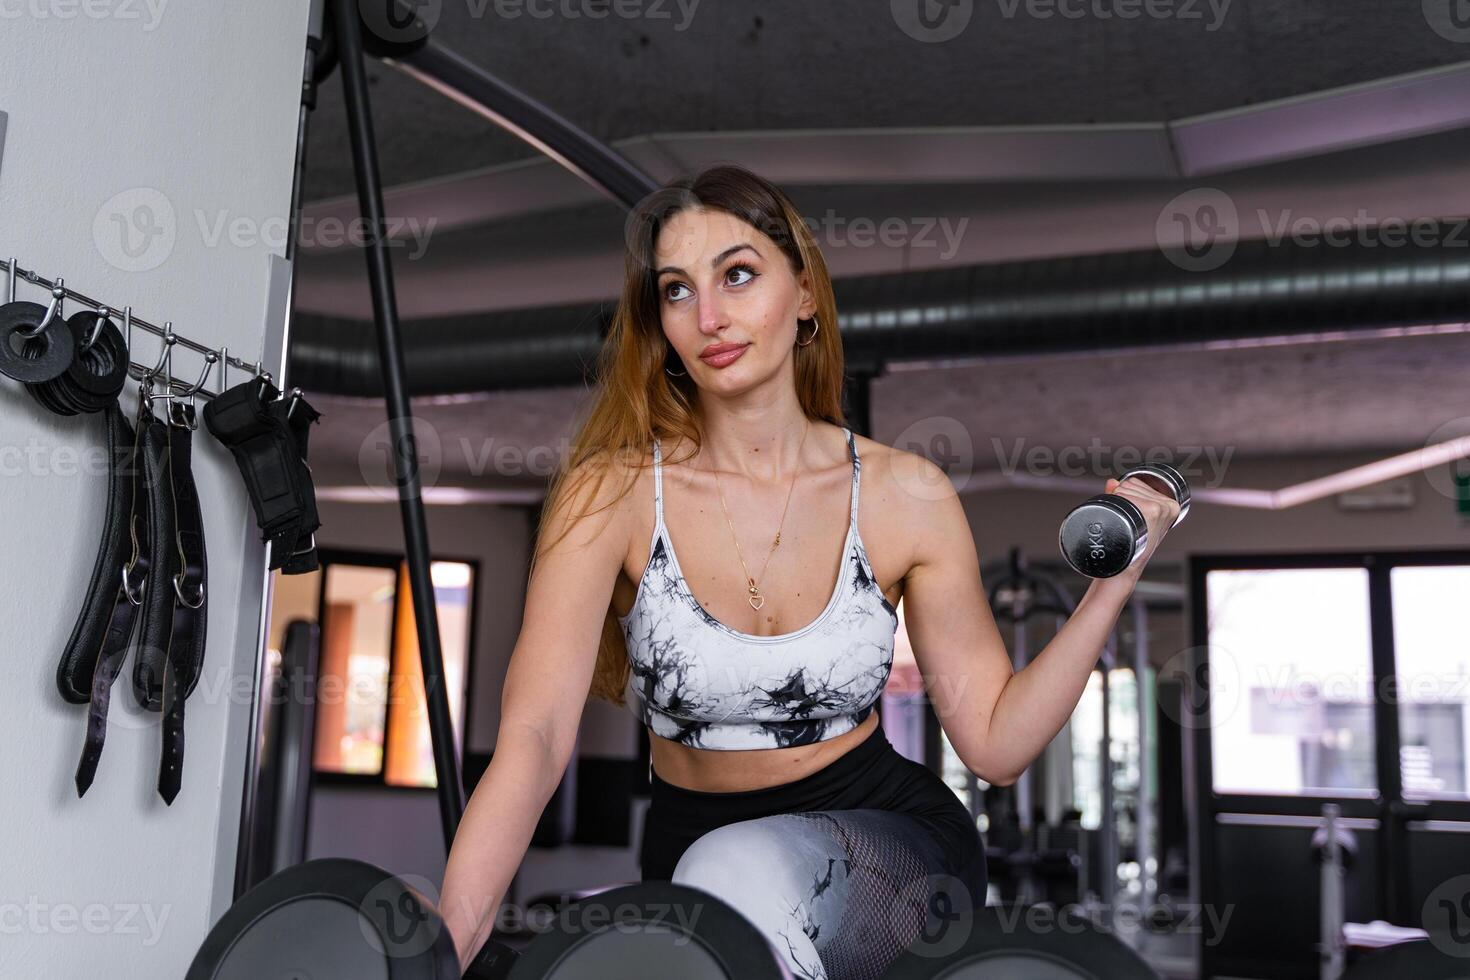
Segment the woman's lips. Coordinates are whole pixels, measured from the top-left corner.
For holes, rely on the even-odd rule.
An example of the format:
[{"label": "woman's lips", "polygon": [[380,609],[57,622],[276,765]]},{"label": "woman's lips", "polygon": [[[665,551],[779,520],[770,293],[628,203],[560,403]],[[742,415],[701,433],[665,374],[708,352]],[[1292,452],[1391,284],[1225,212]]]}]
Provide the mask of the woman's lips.
[{"label": "woman's lips", "polygon": [[748,344],[735,349],[712,355],[701,355],[701,360],[710,366],[719,368],[727,366],[740,358],[748,347]]}]

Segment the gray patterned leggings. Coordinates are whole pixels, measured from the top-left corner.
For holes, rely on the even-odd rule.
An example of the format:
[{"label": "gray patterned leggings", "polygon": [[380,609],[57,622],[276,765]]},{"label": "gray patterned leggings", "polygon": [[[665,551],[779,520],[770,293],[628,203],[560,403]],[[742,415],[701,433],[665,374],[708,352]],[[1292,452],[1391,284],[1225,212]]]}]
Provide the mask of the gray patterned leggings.
[{"label": "gray patterned leggings", "polygon": [[777,814],[731,823],[706,832],[685,850],[672,873],[672,881],[705,890],[738,910],[763,933],[795,977],[810,980],[875,980],[916,937],[949,909],[971,906],[970,888],[946,872],[947,860],[930,827],[910,814],[867,808]]}]

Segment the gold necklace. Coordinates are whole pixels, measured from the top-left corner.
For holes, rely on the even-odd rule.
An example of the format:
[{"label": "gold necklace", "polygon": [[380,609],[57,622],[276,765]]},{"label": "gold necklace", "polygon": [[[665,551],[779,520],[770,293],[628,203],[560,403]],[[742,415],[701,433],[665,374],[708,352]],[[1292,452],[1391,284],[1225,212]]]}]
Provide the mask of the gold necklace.
[{"label": "gold necklace", "polygon": [[[715,476],[721,504],[743,569],[748,582],[748,601],[754,610],[761,609],[765,600],[758,587],[754,578],[749,575],[749,571],[740,552],[738,542],[723,497],[718,472],[712,469]],[[763,578],[775,548],[779,545],[780,535],[796,479],[793,475],[778,529],[762,569]],[[800,458],[800,453],[811,427],[809,419],[808,424],[798,448],[798,467]]]}]

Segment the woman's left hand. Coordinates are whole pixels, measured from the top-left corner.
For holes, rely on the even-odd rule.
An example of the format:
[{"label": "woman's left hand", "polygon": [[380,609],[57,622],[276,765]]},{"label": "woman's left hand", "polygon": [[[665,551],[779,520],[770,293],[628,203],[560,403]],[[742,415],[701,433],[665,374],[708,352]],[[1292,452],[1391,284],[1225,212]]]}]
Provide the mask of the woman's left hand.
[{"label": "woman's left hand", "polygon": [[1164,537],[1173,526],[1182,508],[1173,495],[1162,490],[1154,483],[1138,476],[1134,476],[1123,482],[1111,477],[1104,488],[1106,493],[1116,493],[1129,499],[1144,515],[1148,530],[1148,539],[1144,552],[1124,573],[1137,577],[1157,550]]}]

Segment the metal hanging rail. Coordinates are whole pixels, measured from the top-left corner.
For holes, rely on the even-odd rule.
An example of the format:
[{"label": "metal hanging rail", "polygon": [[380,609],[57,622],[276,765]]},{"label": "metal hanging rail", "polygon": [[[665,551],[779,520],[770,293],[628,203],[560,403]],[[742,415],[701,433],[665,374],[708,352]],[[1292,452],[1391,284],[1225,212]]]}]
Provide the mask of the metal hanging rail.
[{"label": "metal hanging rail", "polygon": [[[5,302],[15,302],[16,279],[24,279],[46,290],[51,294],[56,316],[61,316],[61,303],[67,298],[109,318],[122,318],[129,356],[129,376],[139,382],[151,373],[156,376],[166,356],[171,361],[171,347],[180,346],[207,356],[207,363],[199,385],[187,385],[168,375],[167,382],[171,390],[177,384],[186,393],[212,399],[219,393],[202,387],[202,380],[214,362],[220,365],[220,392],[226,389],[227,370],[230,365],[273,383],[274,379],[269,371],[263,370],[259,360],[252,364],[228,352],[228,347],[212,348],[197,342],[173,330],[171,320],[161,327],[133,314],[131,306],[115,308],[65,285],[63,277],[52,281],[34,271],[21,268],[15,257],[0,261],[0,266],[6,270],[9,279]],[[137,327],[160,338],[165,349],[159,359],[159,366],[133,361],[132,327]]]}]

